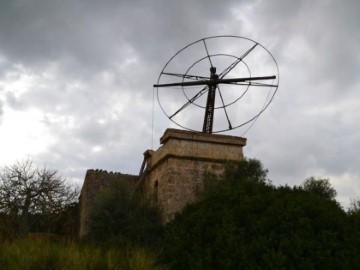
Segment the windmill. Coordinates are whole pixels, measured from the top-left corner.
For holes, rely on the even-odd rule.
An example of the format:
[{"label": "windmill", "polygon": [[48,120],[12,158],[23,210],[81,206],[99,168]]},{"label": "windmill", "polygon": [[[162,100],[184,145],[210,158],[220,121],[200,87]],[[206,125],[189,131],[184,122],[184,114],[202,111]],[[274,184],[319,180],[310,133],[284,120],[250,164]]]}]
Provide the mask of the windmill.
[{"label": "windmill", "polygon": [[[279,83],[279,71],[275,59],[267,49],[259,43],[247,38],[236,36],[214,36],[201,39],[189,44],[175,54],[166,64],[160,74],[157,83],[153,85],[157,91],[157,98],[160,106],[165,115],[173,122],[184,129],[206,133],[219,133],[245,126],[254,122],[272,101],[277,91]],[[199,118],[199,114],[203,115],[202,129],[197,126],[191,125],[195,117]],[[244,102],[245,111],[242,116],[240,101]],[[248,109],[252,102],[256,104],[256,109]],[[180,89],[184,98],[173,92]],[[214,115],[217,110],[223,111],[222,116]],[[246,99],[247,94],[250,98]]]}]

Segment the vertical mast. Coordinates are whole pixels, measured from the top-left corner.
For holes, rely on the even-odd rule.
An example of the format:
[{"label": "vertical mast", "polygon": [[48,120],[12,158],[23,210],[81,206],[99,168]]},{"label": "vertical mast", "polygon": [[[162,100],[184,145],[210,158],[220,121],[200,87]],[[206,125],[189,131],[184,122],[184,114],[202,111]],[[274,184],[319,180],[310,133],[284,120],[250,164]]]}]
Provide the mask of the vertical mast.
[{"label": "vertical mast", "polygon": [[217,85],[215,81],[218,79],[218,75],[216,73],[216,68],[211,66],[210,71],[210,80],[208,84],[208,89],[209,87],[206,105],[205,112],[203,127],[203,133],[209,133],[211,134],[213,129],[214,111],[215,102],[216,90]]}]

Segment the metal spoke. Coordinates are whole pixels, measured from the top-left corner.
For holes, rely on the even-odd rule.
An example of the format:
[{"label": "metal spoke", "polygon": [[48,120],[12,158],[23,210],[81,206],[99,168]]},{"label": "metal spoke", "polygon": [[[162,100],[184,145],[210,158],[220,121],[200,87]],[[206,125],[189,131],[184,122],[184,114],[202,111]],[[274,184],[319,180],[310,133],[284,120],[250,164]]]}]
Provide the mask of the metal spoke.
[{"label": "metal spoke", "polygon": [[221,101],[222,102],[224,111],[229,125],[229,128],[231,131],[232,127],[229,117],[228,116],[228,115],[224,101],[219,85],[217,87],[218,89]]},{"label": "metal spoke", "polygon": [[223,82],[223,84],[234,85],[252,86],[261,87],[278,87],[278,85],[270,84],[266,84],[255,82],[242,83],[236,82]]},{"label": "metal spoke", "polygon": [[262,77],[256,77],[238,78],[222,79],[210,78],[210,80],[205,80],[191,81],[175,83],[165,84],[155,84],[154,87],[164,87],[185,86],[194,86],[201,85],[216,84],[220,84],[242,82],[252,81],[263,80],[276,79],[276,76],[264,76]]},{"label": "metal spoke", "polygon": [[171,73],[164,72],[161,74],[167,75],[179,77],[184,78],[196,80],[203,79],[209,79],[209,77],[194,75],[185,74]]},{"label": "metal spoke", "polygon": [[208,89],[208,86],[206,86],[201,90],[194,96],[190,99],[179,109],[173,114],[170,116],[168,117],[171,119],[181,111],[186,108],[186,107],[192,103],[197,99],[203,95]]},{"label": "metal spoke", "polygon": [[258,44],[259,43],[254,43],[256,44],[247,51],[239,58],[235,61],[220,74],[219,77],[220,78],[222,79],[223,78],[235,67],[236,67],[238,63],[239,63],[254,49]]},{"label": "metal spoke", "polygon": [[210,55],[209,54],[205,40],[203,38],[203,41],[207,55],[208,58],[211,66],[212,68],[213,66]]}]

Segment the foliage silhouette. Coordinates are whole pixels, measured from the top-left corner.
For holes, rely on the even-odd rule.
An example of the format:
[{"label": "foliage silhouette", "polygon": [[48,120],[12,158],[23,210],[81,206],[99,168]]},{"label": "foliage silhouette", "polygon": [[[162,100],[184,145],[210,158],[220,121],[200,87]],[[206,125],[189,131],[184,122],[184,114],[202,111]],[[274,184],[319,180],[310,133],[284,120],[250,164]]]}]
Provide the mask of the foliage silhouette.
[{"label": "foliage silhouette", "polygon": [[300,187],[307,191],[319,196],[330,199],[331,200],[335,200],[335,198],[337,194],[336,190],[331,186],[330,181],[329,179],[316,179],[313,177],[309,177],[311,178],[306,179]]}]

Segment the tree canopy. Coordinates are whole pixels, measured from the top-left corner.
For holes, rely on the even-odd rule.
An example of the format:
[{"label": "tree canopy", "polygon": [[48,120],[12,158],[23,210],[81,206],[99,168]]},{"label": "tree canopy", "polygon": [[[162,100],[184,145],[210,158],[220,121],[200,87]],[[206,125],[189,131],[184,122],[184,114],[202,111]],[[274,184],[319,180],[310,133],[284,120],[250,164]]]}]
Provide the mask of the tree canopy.
[{"label": "tree canopy", "polygon": [[58,214],[69,205],[78,199],[78,192],[74,187],[66,183],[66,180],[61,177],[56,170],[44,167],[42,168],[35,167],[32,161],[29,159],[16,163],[11,166],[6,166],[0,169],[0,211],[2,219],[3,228],[11,229],[14,234],[23,235],[27,233],[34,222],[38,222],[41,219]]},{"label": "tree canopy", "polygon": [[336,190],[331,186],[330,181],[329,179],[320,179],[322,178],[317,179],[313,177],[310,177],[304,181],[300,187],[307,191],[319,196],[330,199],[331,200],[335,200],[335,198],[337,194]]}]

